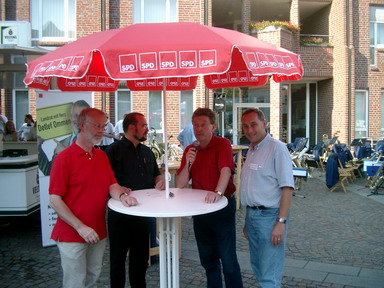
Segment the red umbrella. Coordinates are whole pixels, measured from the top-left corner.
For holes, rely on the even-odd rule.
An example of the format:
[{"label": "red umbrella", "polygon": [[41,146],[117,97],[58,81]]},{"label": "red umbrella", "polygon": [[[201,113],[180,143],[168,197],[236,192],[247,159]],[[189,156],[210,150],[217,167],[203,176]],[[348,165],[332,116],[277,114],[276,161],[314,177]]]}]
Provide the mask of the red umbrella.
[{"label": "red umbrella", "polygon": [[[24,82],[28,87],[33,88],[48,90],[51,85],[52,78],[56,78],[59,89],[63,91],[116,91],[119,81],[126,80],[128,87],[132,90],[164,90],[163,102],[166,108],[165,90],[186,90],[195,89],[198,75],[204,75],[205,84],[209,89],[228,87],[257,86],[266,84],[269,76],[273,76],[274,81],[279,82],[286,80],[297,80],[302,77],[303,69],[299,56],[287,50],[262,41],[254,37],[232,30],[206,26],[195,23],[155,23],[151,24],[137,24],[122,28],[95,33],[59,48],[27,64],[28,69]],[[165,155],[168,155],[167,146],[167,137],[165,137]],[[167,135],[167,125],[164,125],[164,134]],[[167,197],[169,197],[168,180],[167,185]],[[166,160],[166,168],[168,172],[168,165]]]},{"label": "red umbrella", "polygon": [[163,79],[166,79],[166,90],[189,90],[195,88],[197,75],[204,75],[205,84],[209,89],[228,87],[253,86],[265,85],[270,74],[277,83],[286,80],[297,80],[302,77],[303,69],[299,56],[291,52],[260,40],[254,37],[232,30],[206,26],[195,23],[157,23],[153,24],[136,24],[122,28],[95,33],[59,48],[27,64],[28,71],[24,81],[28,87],[48,90],[52,77],[57,77],[57,84],[62,91],[116,91],[119,80],[128,80],[128,87],[132,90],[163,90]]}]

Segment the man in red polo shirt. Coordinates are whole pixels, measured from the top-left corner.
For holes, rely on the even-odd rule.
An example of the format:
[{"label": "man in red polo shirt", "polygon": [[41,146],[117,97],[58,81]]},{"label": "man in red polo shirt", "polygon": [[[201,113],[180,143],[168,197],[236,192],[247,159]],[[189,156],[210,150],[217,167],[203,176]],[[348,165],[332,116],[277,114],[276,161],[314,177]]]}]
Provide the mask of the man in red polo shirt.
[{"label": "man in red polo shirt", "polygon": [[[131,190],[121,186],[117,183],[107,157],[103,151],[94,148],[95,143],[99,143],[103,135],[106,118],[103,111],[93,108],[85,108],[79,116],[79,133],[76,141],[70,146],[56,156],[52,167],[49,190],[51,207],[57,212],[58,216],[51,238],[56,241],[61,257],[61,263],[63,271],[63,287],[94,287],[97,281],[101,271],[103,254],[106,246],[106,206],[109,193],[113,199],[119,200],[121,195],[127,195]],[[123,205],[128,206],[137,205],[137,200],[132,197],[122,197]]]},{"label": "man in red polo shirt", "polygon": [[215,212],[203,215],[193,216],[194,230],[198,248],[201,264],[206,269],[207,283],[207,287],[222,287],[221,266],[223,267],[224,280],[227,288],[239,288],[243,287],[241,275],[236,253],[236,242],[235,219],[236,206],[235,197],[232,197],[236,189],[233,180],[234,168],[232,148],[230,143],[227,139],[215,136],[213,133],[216,128],[214,112],[207,108],[199,108],[192,114],[192,122],[196,139],[200,142],[196,145],[192,144],[186,147],[178,173],[177,182],[177,187],[181,188],[186,186],[191,178],[192,180],[192,188],[206,190],[208,191],[205,198],[206,203],[214,203],[224,196],[228,198],[228,205],[224,208]]}]

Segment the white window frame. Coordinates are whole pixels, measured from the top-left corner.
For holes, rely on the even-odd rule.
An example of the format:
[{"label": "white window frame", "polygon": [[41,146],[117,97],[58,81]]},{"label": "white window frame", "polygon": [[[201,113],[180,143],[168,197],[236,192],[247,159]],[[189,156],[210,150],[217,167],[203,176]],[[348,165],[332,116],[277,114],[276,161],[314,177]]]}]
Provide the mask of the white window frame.
[{"label": "white window frame", "polygon": [[[369,133],[369,95],[368,90],[355,90],[355,125],[354,130],[355,128],[355,133],[358,132],[366,132],[366,137],[368,137]],[[356,97],[357,93],[361,93],[365,94],[365,101],[366,105],[365,110],[366,108],[366,113],[365,118],[366,128],[357,128],[356,125],[356,109],[358,108],[356,104]],[[364,98],[364,95],[363,96]]]},{"label": "white window frame", "polygon": [[26,113],[22,113],[23,117],[21,118],[24,119],[24,115],[28,113],[30,113],[30,105],[29,107],[30,100],[30,96],[29,89],[13,89],[12,92],[12,103],[14,103],[13,108],[13,116],[15,127],[17,131],[19,130],[21,126],[24,122],[23,120],[22,123],[18,123],[17,120],[16,101],[16,96],[17,92],[22,91],[26,91],[28,96],[27,107]]},{"label": "white window frame", "polygon": [[[133,15],[132,19],[134,24],[139,23],[146,23],[145,20],[145,0],[133,0]],[[166,9],[165,13],[166,13],[165,17],[165,21],[166,23],[173,22],[171,19],[171,0],[165,0]],[[178,10],[179,4],[179,0],[175,0],[176,4],[175,10],[176,14],[175,16],[176,22],[178,21],[179,17],[178,13],[179,9]],[[140,12],[140,19],[136,20],[135,14],[136,10]],[[140,7],[134,7],[139,3]]]},{"label": "white window frame", "polygon": [[151,126],[149,122],[150,117],[149,104],[149,96],[151,92],[160,92],[161,102],[161,121],[163,124],[163,125],[159,125],[161,126],[161,129],[156,129],[156,132],[158,136],[157,139],[159,142],[159,134],[163,135],[162,136],[162,138],[160,142],[164,142],[165,137],[164,133],[164,111],[164,103],[163,98],[164,96],[162,91],[148,91],[147,94],[147,104],[148,102],[147,109],[147,117],[148,127],[150,130]]},{"label": "white window frame", "polygon": [[[377,29],[378,23],[383,24],[384,24],[384,22],[378,21],[371,21],[370,19],[370,24],[373,24],[374,26],[374,42],[372,45],[370,42],[370,48],[374,48],[374,55],[371,55],[370,56],[370,63],[371,61],[372,56],[373,56],[373,63],[369,64],[372,66],[376,66],[377,65],[376,61],[377,57],[377,48],[382,47],[384,46],[384,44],[377,44],[378,36],[377,34],[378,28]],[[383,10],[383,14],[384,12],[384,7],[377,6],[373,6],[369,8],[373,8]],[[370,35],[372,32],[372,31],[370,31]],[[369,26],[371,27],[371,25]],[[371,30],[371,28],[369,29]]]},{"label": "white window frame", "polygon": [[[62,37],[43,37],[42,34],[42,27],[43,23],[42,22],[43,0],[34,0],[34,1],[38,1],[38,14],[39,18],[37,19],[38,27],[39,27],[38,32],[38,38],[32,38],[32,41],[41,41],[45,42],[56,41],[63,41],[67,42],[69,41],[76,40],[76,36],[74,37],[69,37],[68,25],[68,21],[65,21],[64,26],[64,36]],[[70,0],[63,0],[64,2],[64,19],[67,20],[69,16],[69,1],[72,1]],[[78,34],[77,33],[76,28],[77,30],[77,25],[75,25],[74,30],[74,35]],[[75,1],[75,15],[77,15],[76,4],[76,0],[72,0]],[[31,17],[31,21],[35,21],[35,18],[34,20],[31,13],[30,19]],[[31,6],[33,1],[33,0],[31,0]]]},{"label": "white window frame", "polygon": [[[184,91],[180,91],[179,96],[179,129],[180,131],[186,127],[181,127],[181,102],[182,92]],[[192,112],[193,114],[195,103],[195,91],[197,90],[192,90]],[[189,89],[188,91],[190,91]],[[191,122],[191,119],[190,120]]]},{"label": "white window frame", "polygon": [[120,119],[118,113],[119,103],[118,99],[119,95],[119,92],[130,92],[130,104],[129,111],[127,111],[127,113],[131,113],[132,111],[132,107],[133,103],[132,98],[132,91],[131,91],[128,89],[118,89],[115,94],[115,125]]}]

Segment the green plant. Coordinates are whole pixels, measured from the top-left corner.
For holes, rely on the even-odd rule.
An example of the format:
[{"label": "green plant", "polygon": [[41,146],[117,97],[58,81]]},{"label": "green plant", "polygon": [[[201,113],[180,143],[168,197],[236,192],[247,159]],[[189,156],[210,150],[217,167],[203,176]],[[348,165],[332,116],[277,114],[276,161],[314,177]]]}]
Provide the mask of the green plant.
[{"label": "green plant", "polygon": [[299,32],[300,30],[300,25],[295,25],[288,21],[275,21],[263,20],[265,21],[257,22],[251,22],[250,25],[250,29],[255,31],[262,30],[269,26],[273,26],[282,27],[292,32]]},{"label": "green plant", "polygon": [[323,38],[319,37],[305,37],[300,40],[301,45],[312,45],[310,44],[318,45],[322,45],[327,44],[324,40]]}]

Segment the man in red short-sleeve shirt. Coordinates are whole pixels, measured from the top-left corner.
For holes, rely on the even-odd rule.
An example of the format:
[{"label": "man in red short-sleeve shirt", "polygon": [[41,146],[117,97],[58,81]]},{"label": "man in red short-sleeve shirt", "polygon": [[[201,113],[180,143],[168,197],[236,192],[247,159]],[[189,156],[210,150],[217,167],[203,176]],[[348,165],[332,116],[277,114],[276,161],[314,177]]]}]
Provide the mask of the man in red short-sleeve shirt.
[{"label": "man in red short-sleeve shirt", "polygon": [[243,287],[241,275],[236,253],[236,242],[235,219],[236,206],[235,197],[232,197],[236,189],[233,182],[234,166],[232,148],[229,140],[213,135],[213,133],[216,128],[214,112],[207,108],[199,108],[192,114],[192,122],[195,136],[198,141],[197,145],[191,144],[185,149],[180,167],[178,171],[177,186],[179,188],[185,187],[191,178],[192,182],[192,188],[197,189],[208,190],[205,199],[206,204],[218,202],[220,198],[224,196],[228,198],[228,205],[219,211],[203,215],[194,216],[193,219],[194,230],[198,248],[201,264],[205,268],[207,279],[207,287],[222,287],[221,266],[223,270],[225,284],[227,288],[239,288]]},{"label": "man in red short-sleeve shirt", "polygon": [[[95,143],[99,143],[103,135],[106,118],[103,111],[93,108],[85,108],[79,116],[79,132],[76,142],[57,155],[54,161],[51,173],[49,190],[51,207],[57,212],[58,217],[51,236],[56,242],[60,252],[63,271],[63,287],[93,287],[96,283],[101,271],[103,254],[106,246],[106,206],[109,194],[113,198],[119,200],[121,195],[129,194],[130,189],[121,186],[117,183],[107,157],[103,151],[94,148]],[[124,206],[136,205],[137,201],[132,197],[122,197]]]}]

